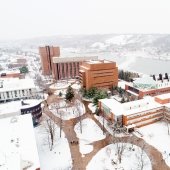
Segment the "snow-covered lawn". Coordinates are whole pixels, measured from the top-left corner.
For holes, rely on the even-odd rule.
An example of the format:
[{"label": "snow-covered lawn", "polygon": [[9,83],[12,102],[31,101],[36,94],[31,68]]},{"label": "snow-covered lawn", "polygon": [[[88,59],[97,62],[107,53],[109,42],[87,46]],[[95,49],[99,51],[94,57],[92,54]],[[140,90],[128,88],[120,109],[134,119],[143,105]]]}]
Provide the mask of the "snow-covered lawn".
[{"label": "snow-covered lawn", "polygon": [[56,83],[51,85],[50,88],[51,89],[55,89],[56,90],[61,89],[68,88],[69,85],[72,85],[66,81],[59,81]]},{"label": "snow-covered lawn", "polygon": [[[60,116],[63,120],[67,120],[78,117],[84,114],[85,114],[85,108],[84,104],[78,101],[76,102],[78,103],[72,106],[67,107],[65,102],[64,101],[60,102],[59,106],[56,107],[61,107],[63,107],[57,110],[56,109],[56,108],[55,104],[51,104],[49,107],[50,111],[56,115],[56,116],[60,118]],[[60,115],[61,112],[61,117]]]},{"label": "snow-covered lawn", "polygon": [[148,143],[153,146],[157,149],[162,153],[164,159],[168,166],[170,166],[170,135],[168,135],[168,129],[166,123],[162,122],[158,122],[156,123],[139,128],[139,130],[143,135],[144,140]]},{"label": "snow-covered lawn", "polygon": [[102,129],[101,131],[100,127],[91,119],[87,118],[82,120],[82,134],[80,131],[80,122],[75,125],[74,129],[78,138],[79,138],[80,143],[79,147],[80,145],[80,151],[82,154],[86,154],[92,151],[93,150],[93,146],[89,144],[95,141],[97,141],[105,138],[107,136],[103,135]]},{"label": "snow-covered lawn", "polygon": [[[131,144],[126,144],[126,148],[124,152],[123,151],[122,160],[120,164],[119,165],[118,161],[116,153],[117,153],[116,144],[111,144],[101,149],[92,159],[89,163],[86,168],[88,170],[102,170],[104,169],[111,170],[115,169],[120,170],[137,170],[141,169],[139,165],[143,162],[140,160],[140,158],[142,151],[140,148],[134,145],[133,144],[134,151],[129,149],[131,146]],[[149,159],[145,152],[143,152],[143,156],[142,158],[144,165],[144,166],[143,170],[150,170],[152,169],[150,160]]]},{"label": "snow-covered lawn", "polygon": [[72,162],[69,145],[67,139],[66,140],[63,130],[62,133],[62,137],[59,136],[60,132],[58,131],[60,131],[58,126],[56,126],[56,133],[54,147],[52,151],[50,151],[48,144],[48,134],[47,134],[44,126],[42,124],[34,129],[35,131],[36,140],[37,144],[38,151],[40,162],[40,164],[41,170],[71,170],[72,166]]},{"label": "snow-covered lawn", "polygon": [[81,85],[77,83],[74,83],[71,87],[76,90],[80,90],[81,89]]}]

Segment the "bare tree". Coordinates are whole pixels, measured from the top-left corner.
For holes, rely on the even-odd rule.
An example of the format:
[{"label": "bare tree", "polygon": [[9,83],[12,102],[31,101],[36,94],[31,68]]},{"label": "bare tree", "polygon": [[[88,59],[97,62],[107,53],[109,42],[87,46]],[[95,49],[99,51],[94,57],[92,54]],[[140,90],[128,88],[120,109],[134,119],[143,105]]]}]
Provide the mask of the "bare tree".
[{"label": "bare tree", "polygon": [[75,103],[74,101],[75,105],[77,111],[80,124],[80,131],[82,134],[82,126],[81,113],[82,112],[80,106],[80,101],[76,100],[75,99]]},{"label": "bare tree", "polygon": [[54,120],[50,119],[51,118],[46,117],[44,122],[44,126],[48,136],[48,142],[50,151],[52,151],[54,143],[56,130],[56,126]]},{"label": "bare tree", "polygon": [[166,111],[164,111],[162,121],[163,119],[163,123],[164,121],[167,127],[168,135],[170,135],[170,127],[169,129],[170,119],[169,121],[170,117],[169,119],[169,114],[166,113]]},{"label": "bare tree", "polygon": [[[119,162],[119,165],[122,161],[122,157],[127,145],[127,143],[117,141],[115,144],[116,146],[115,153],[116,151],[117,158]],[[118,138],[117,137],[117,139],[118,139]]]},{"label": "bare tree", "polygon": [[144,170],[147,164],[149,163],[147,159],[146,154],[144,150],[146,149],[146,145],[143,141],[142,145],[136,154],[137,162],[137,170]]}]

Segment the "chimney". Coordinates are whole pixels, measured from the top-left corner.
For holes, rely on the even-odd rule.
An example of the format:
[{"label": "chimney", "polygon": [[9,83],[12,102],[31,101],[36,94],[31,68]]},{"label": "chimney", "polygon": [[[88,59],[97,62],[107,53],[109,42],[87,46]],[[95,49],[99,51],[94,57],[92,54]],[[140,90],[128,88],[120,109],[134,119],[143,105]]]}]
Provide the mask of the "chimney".
[{"label": "chimney", "polygon": [[159,74],[159,80],[162,80],[163,82],[162,75],[163,74]]}]

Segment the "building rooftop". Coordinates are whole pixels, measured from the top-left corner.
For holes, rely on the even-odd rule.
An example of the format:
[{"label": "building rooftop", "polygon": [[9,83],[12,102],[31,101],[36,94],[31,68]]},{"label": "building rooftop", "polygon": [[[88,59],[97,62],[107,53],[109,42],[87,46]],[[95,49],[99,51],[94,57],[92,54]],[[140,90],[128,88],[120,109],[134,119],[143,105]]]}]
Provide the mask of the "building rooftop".
[{"label": "building rooftop", "polygon": [[102,99],[100,100],[103,104],[109,108],[110,108],[111,112],[115,114],[114,115],[118,116],[121,115],[125,115],[125,116],[140,112],[141,112],[152,109],[157,108],[162,106],[162,105],[156,102],[153,97],[148,96],[143,99],[135,101],[133,101],[125,103],[120,103],[114,99]]},{"label": "building rooftop", "polygon": [[35,85],[33,79],[24,79],[12,78],[8,78],[10,79],[6,79],[0,80],[0,92],[11,91],[17,90],[28,89],[35,88]]},{"label": "building rooftop", "polygon": [[[23,169],[34,170],[40,167],[40,166],[35,138],[33,129],[32,116],[29,114],[25,114],[27,115],[24,115],[13,117],[8,118],[0,119],[0,132],[1,136],[0,145],[0,170],[19,170]],[[5,134],[4,132],[5,129]]]},{"label": "building rooftop", "polygon": [[86,56],[82,57],[53,57],[53,63],[59,63],[74,62],[79,62],[89,60],[97,60],[98,58],[98,56]]},{"label": "building rooftop", "polygon": [[26,104],[28,105],[23,105],[22,106],[21,101],[15,101],[9,102],[2,104],[0,104],[0,118],[2,118],[16,115],[20,115],[21,111],[21,109],[24,109],[38,105],[41,101],[41,100],[34,99],[31,99],[27,100],[22,101]]},{"label": "building rooftop", "polygon": [[162,100],[166,99],[170,99],[170,93],[166,93],[168,94],[164,94],[160,95],[154,97],[156,97]]},{"label": "building rooftop", "polygon": [[87,61],[86,62],[86,63],[91,64],[95,64],[108,63],[113,63],[113,61],[105,60],[89,60]]},{"label": "building rooftop", "polygon": [[127,116],[127,115],[131,115],[132,114],[141,112],[157,108],[162,106],[161,104],[157,103],[154,99],[154,97],[146,96],[148,97],[146,97],[143,99],[129,102],[125,103],[122,104],[122,105],[124,112],[123,114]]},{"label": "building rooftop", "polygon": [[170,87],[170,81],[169,81],[166,79],[162,80],[164,81],[160,80],[153,80],[153,78],[149,76],[147,76],[140,78],[136,78],[133,82],[132,84],[129,84],[127,85],[131,86],[136,88],[141,90],[139,91],[146,91],[154,89],[158,89]]}]

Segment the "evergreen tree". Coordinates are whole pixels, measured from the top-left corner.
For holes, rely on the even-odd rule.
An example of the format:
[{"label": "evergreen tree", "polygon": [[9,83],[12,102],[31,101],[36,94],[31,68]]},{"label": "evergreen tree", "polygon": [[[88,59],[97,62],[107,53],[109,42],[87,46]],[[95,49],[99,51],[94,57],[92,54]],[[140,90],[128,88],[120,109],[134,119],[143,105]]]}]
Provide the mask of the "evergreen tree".
[{"label": "evergreen tree", "polygon": [[74,92],[72,87],[70,86],[68,86],[66,93],[65,99],[70,102],[71,102],[74,97]]},{"label": "evergreen tree", "polygon": [[62,92],[60,90],[59,94],[59,97],[62,97]]},{"label": "evergreen tree", "polygon": [[98,102],[100,98],[101,99],[107,98],[107,94],[106,91],[98,90],[98,91],[95,95],[93,99],[93,104],[96,106],[98,106]]},{"label": "evergreen tree", "polygon": [[19,68],[21,74],[22,73],[28,73],[28,68],[26,66],[22,66],[24,67]]}]

